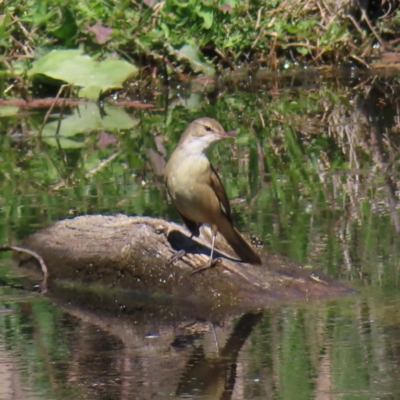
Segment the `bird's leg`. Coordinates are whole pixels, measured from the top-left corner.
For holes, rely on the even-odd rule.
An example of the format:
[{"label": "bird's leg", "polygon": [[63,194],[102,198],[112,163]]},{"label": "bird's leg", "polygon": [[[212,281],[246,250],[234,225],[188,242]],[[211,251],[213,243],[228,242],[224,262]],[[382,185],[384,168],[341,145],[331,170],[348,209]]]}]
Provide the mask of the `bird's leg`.
[{"label": "bird's leg", "polygon": [[[166,266],[168,267],[180,260],[187,254],[187,251],[184,249],[182,249],[178,251],[167,261]],[[191,241],[194,235],[194,234],[191,234],[190,239]]]},{"label": "bird's leg", "polygon": [[170,266],[181,259],[186,255],[186,250],[182,249],[179,251],[177,251],[172,257],[171,256],[167,262],[166,266]]},{"label": "bird's leg", "polygon": [[205,270],[213,267],[215,263],[221,262],[221,259],[217,258],[216,260],[213,260],[213,256],[215,244],[215,240],[218,232],[217,229],[217,228],[214,224],[212,227],[213,234],[212,237],[212,244],[210,256],[208,261],[205,265],[194,270],[192,273],[193,274],[204,271]]},{"label": "bird's leg", "polygon": [[206,265],[207,267],[211,267],[211,266],[213,262],[213,255],[215,243],[215,239],[216,239],[217,232],[214,233],[214,227],[213,229],[212,244],[211,251],[210,255],[209,260]]}]

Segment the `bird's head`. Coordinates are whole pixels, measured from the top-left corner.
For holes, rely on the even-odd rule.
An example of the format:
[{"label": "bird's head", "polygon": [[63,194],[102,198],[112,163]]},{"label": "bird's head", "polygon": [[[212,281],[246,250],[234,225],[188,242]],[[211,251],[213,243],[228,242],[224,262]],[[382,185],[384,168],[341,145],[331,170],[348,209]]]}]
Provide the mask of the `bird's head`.
[{"label": "bird's head", "polygon": [[218,121],[214,119],[206,117],[195,119],[185,131],[180,140],[179,145],[188,148],[194,148],[203,153],[207,151],[211,146],[220,141],[226,139],[232,139],[236,137],[236,131],[226,132]]}]

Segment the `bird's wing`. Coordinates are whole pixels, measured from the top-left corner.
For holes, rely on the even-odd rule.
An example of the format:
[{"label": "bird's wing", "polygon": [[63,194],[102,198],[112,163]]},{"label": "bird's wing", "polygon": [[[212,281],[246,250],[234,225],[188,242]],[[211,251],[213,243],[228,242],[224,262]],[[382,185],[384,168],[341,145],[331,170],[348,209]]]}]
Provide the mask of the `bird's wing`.
[{"label": "bird's wing", "polygon": [[223,185],[219,177],[217,172],[211,164],[210,163],[211,169],[210,178],[211,182],[211,186],[215,193],[218,199],[223,206],[225,211],[225,213],[229,221],[232,222],[230,203]]},{"label": "bird's wing", "polygon": [[185,224],[187,228],[188,228],[192,235],[197,237],[200,235],[200,231],[199,229],[201,225],[187,218],[182,214],[181,214],[179,210],[177,208],[177,210]]}]

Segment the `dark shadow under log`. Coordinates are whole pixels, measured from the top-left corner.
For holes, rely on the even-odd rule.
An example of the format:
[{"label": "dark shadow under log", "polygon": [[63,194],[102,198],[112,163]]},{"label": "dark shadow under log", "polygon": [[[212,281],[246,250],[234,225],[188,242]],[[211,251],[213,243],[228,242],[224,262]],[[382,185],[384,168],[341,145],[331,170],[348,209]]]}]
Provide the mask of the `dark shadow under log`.
[{"label": "dark shadow under log", "polygon": [[[111,304],[118,297],[125,307],[131,302],[138,308],[138,302],[147,307],[152,304],[172,305],[204,318],[211,314],[221,315],[227,312],[239,313],[265,307],[288,300],[320,299],[352,293],[349,289],[337,282],[316,277],[310,269],[304,268],[284,257],[270,255],[261,249],[262,266],[255,266],[239,262],[230,257],[222,256],[221,261],[214,268],[193,274],[194,270],[206,263],[210,251],[206,239],[190,240],[188,232],[181,226],[158,219],[137,217],[96,215],[79,217],[61,221],[28,237],[22,245],[38,253],[46,263],[49,272],[50,292],[66,290],[70,297],[86,291],[87,296],[112,297]],[[172,265],[167,265],[167,261],[176,251],[184,248],[189,252],[183,258]],[[35,261],[19,254],[20,265],[31,267]]]}]

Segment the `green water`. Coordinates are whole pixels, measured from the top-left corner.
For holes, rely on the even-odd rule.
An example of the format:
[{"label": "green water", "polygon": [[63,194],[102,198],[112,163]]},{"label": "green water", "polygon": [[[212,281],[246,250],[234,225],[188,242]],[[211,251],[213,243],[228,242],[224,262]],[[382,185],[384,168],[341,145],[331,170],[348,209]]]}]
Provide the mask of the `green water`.
[{"label": "green water", "polygon": [[137,398],[250,399],[400,399],[400,308],[398,291],[399,251],[399,137],[398,84],[396,78],[351,75],[346,73],[329,80],[313,75],[284,78],[278,81],[228,82],[212,88],[186,87],[152,93],[157,110],[144,111],[86,104],[65,112],[57,138],[58,115],[56,111],[43,128],[43,140],[36,137],[44,118],[43,113],[2,109],[0,120],[0,244],[20,244],[26,236],[61,219],[84,214],[117,214],[156,216],[179,221],[179,216],[168,199],[160,171],[187,124],[196,117],[207,115],[218,119],[227,130],[240,128],[236,144],[221,143],[212,151],[212,160],[221,177],[232,203],[234,223],[242,233],[260,236],[267,251],[285,256],[358,288],[359,294],[346,298],[268,307],[259,315],[224,323],[202,321],[196,330],[183,329],[177,316],[162,318],[137,312],[130,315],[104,315],[73,307],[72,301],[48,299],[33,291],[21,290],[8,253],[0,253],[0,375],[0,398],[99,399]]}]

